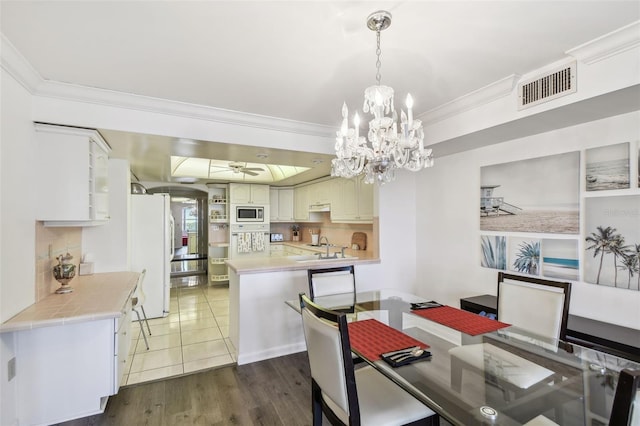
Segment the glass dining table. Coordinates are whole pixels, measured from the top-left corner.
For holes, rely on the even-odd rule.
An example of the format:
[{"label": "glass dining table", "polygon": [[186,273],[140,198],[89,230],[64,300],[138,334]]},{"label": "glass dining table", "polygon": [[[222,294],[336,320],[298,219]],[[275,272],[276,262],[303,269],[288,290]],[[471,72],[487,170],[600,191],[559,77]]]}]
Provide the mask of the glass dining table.
[{"label": "glass dining table", "polygon": [[[472,335],[444,323],[427,318],[412,309],[412,303],[426,302],[425,298],[387,289],[360,293],[349,296],[329,296],[325,298],[315,298],[315,302],[328,308],[347,308],[349,321],[374,320],[402,333],[428,346],[431,356],[399,367],[393,367],[378,356],[373,356],[352,346],[353,352],[453,425],[608,425],[619,373],[624,368],[635,370],[640,369],[640,364],[626,359],[580,346],[547,339],[509,325],[497,330]],[[300,313],[299,300],[287,300],[286,304]],[[461,310],[466,315],[475,315]]]}]

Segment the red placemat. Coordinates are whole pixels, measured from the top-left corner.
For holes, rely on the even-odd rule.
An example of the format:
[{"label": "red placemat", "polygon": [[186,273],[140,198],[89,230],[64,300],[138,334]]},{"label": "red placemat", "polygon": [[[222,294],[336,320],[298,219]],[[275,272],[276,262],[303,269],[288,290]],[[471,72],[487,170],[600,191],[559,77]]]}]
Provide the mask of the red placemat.
[{"label": "red placemat", "polygon": [[462,332],[473,336],[497,330],[509,326],[509,324],[487,318],[473,313],[448,306],[411,311],[415,314]]},{"label": "red placemat", "polygon": [[394,351],[416,346],[423,348],[428,348],[429,346],[405,334],[374,319],[369,319],[365,320],[348,323],[349,335],[351,346],[363,356],[372,361],[379,360],[382,353]]}]

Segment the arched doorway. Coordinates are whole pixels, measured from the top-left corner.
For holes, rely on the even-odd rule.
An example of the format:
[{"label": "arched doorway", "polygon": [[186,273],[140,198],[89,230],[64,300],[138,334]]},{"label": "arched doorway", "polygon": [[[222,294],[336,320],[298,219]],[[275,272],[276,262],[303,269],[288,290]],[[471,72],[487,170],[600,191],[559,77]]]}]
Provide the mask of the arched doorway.
[{"label": "arched doorway", "polygon": [[170,195],[170,207],[175,223],[174,238],[175,255],[171,263],[171,278],[207,274],[208,237],[207,226],[207,192],[194,188],[187,188],[180,186],[162,186],[147,189],[147,193],[166,193]]}]

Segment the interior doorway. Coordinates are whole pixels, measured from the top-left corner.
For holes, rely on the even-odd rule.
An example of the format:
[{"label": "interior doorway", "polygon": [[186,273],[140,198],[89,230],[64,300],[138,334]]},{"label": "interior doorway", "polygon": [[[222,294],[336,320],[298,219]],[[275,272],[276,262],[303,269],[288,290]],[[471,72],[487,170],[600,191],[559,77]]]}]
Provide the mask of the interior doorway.
[{"label": "interior doorway", "polygon": [[148,189],[148,193],[168,193],[170,197],[170,207],[175,223],[174,243],[175,249],[175,254],[171,264],[171,278],[203,274],[207,274],[208,239],[207,224],[207,192],[192,188],[172,187],[167,186]]}]

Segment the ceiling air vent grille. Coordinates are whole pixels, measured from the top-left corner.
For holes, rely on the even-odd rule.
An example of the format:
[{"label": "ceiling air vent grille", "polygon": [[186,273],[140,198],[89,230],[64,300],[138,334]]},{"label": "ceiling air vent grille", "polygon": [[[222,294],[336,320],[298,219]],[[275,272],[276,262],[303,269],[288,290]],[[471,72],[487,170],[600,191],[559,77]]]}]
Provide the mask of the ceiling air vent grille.
[{"label": "ceiling air vent grille", "polygon": [[520,110],[549,101],[568,94],[576,92],[576,63],[575,61],[570,64],[543,76],[528,80],[519,84],[518,89],[519,96],[518,109]]}]

